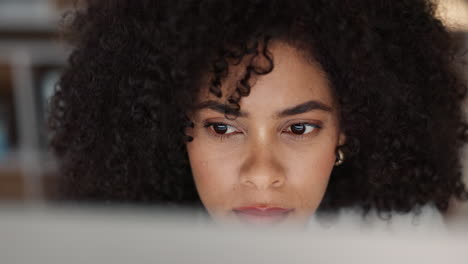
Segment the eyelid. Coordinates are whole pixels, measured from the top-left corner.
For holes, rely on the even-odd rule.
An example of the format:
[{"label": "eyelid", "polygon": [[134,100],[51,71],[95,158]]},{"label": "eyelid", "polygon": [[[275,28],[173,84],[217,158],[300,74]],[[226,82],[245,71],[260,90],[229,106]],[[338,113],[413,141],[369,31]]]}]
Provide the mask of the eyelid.
[{"label": "eyelid", "polygon": [[321,128],[323,127],[323,123],[321,121],[315,120],[302,120],[298,119],[300,120],[291,120],[285,123],[282,127],[284,127],[280,130],[283,131],[288,128],[294,125],[300,124],[309,125],[313,126],[320,129]]},{"label": "eyelid", "polygon": [[240,131],[242,130],[236,127],[238,126],[222,121],[206,121],[204,122],[203,123],[203,127],[208,127],[214,125],[224,125],[235,128],[236,129]]}]

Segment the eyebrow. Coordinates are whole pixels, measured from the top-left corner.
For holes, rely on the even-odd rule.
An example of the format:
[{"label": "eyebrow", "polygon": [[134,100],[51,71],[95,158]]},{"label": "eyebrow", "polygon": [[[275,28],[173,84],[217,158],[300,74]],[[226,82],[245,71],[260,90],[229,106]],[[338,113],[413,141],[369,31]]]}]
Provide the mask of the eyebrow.
[{"label": "eyebrow", "polygon": [[329,106],[324,103],[315,100],[311,100],[300,104],[290,108],[288,108],[277,113],[276,116],[278,118],[294,115],[300,114],[308,112],[315,110],[319,110],[327,112],[332,112],[332,107]]},{"label": "eyebrow", "polygon": [[227,104],[224,104],[216,101],[210,100],[198,104],[195,108],[197,110],[201,110],[207,108],[223,114],[228,114],[233,115],[237,117],[246,117],[249,115],[248,114],[242,111],[238,111],[233,107]]},{"label": "eyebrow", "polygon": [[[332,108],[326,104],[319,101],[313,100],[308,101],[292,107],[280,111],[275,114],[275,118],[282,118],[288,116],[296,115],[308,112],[315,110],[318,110],[326,112],[332,112]],[[216,101],[209,100],[198,104],[194,109],[199,110],[207,108],[223,114],[228,114],[233,115],[237,117],[248,117],[248,113],[242,111],[238,111],[230,105],[221,103]]]}]

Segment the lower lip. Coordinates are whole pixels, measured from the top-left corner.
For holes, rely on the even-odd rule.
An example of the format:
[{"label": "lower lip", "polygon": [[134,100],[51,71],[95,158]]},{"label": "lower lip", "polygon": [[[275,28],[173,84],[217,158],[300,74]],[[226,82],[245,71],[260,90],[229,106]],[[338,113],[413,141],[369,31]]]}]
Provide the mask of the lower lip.
[{"label": "lower lip", "polygon": [[284,221],[291,214],[293,210],[292,209],[286,210],[280,212],[276,211],[268,212],[269,211],[257,212],[237,210],[234,210],[234,212],[238,218],[240,220],[244,223],[248,224],[259,225],[268,225],[277,224]]}]

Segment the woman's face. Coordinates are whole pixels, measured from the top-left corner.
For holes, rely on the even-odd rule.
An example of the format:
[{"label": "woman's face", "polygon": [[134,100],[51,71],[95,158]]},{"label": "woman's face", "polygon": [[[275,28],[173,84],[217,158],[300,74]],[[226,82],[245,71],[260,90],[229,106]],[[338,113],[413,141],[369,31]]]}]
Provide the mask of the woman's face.
[{"label": "woman's face", "polygon": [[[190,114],[195,126],[186,132],[195,139],[186,145],[194,179],[201,200],[212,218],[217,222],[252,225],[290,225],[305,224],[321,202],[336,159],[336,148],[344,143],[345,138],[339,129],[337,109],[325,74],[320,68],[307,60],[291,46],[280,43],[273,43],[268,47],[274,59],[274,68],[271,73],[258,76],[249,96],[243,97],[240,103],[241,113],[235,120],[226,119],[223,109],[224,99],[219,99],[207,91],[202,91],[199,100],[200,104],[205,106]],[[230,71],[229,77],[236,78],[235,69]],[[222,85],[229,85],[228,79]]]}]

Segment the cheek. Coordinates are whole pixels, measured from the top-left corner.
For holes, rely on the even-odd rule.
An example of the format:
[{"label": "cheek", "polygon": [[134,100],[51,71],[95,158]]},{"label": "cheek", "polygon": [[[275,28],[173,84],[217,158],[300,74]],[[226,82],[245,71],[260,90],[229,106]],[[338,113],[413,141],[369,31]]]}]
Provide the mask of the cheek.
[{"label": "cheek", "polygon": [[187,144],[187,148],[193,175],[197,190],[201,200],[208,211],[213,212],[214,210],[223,208],[234,198],[232,194],[237,182],[235,175],[236,168],[235,161],[230,153],[215,150],[200,140],[195,140],[192,142]]},{"label": "cheek", "polygon": [[333,147],[324,145],[322,146],[317,146],[306,152],[298,153],[295,155],[291,155],[287,162],[290,169],[290,174],[288,178],[289,183],[297,195],[300,203],[303,208],[313,211],[317,208],[322,199],[327,187],[330,175],[336,159]]}]

